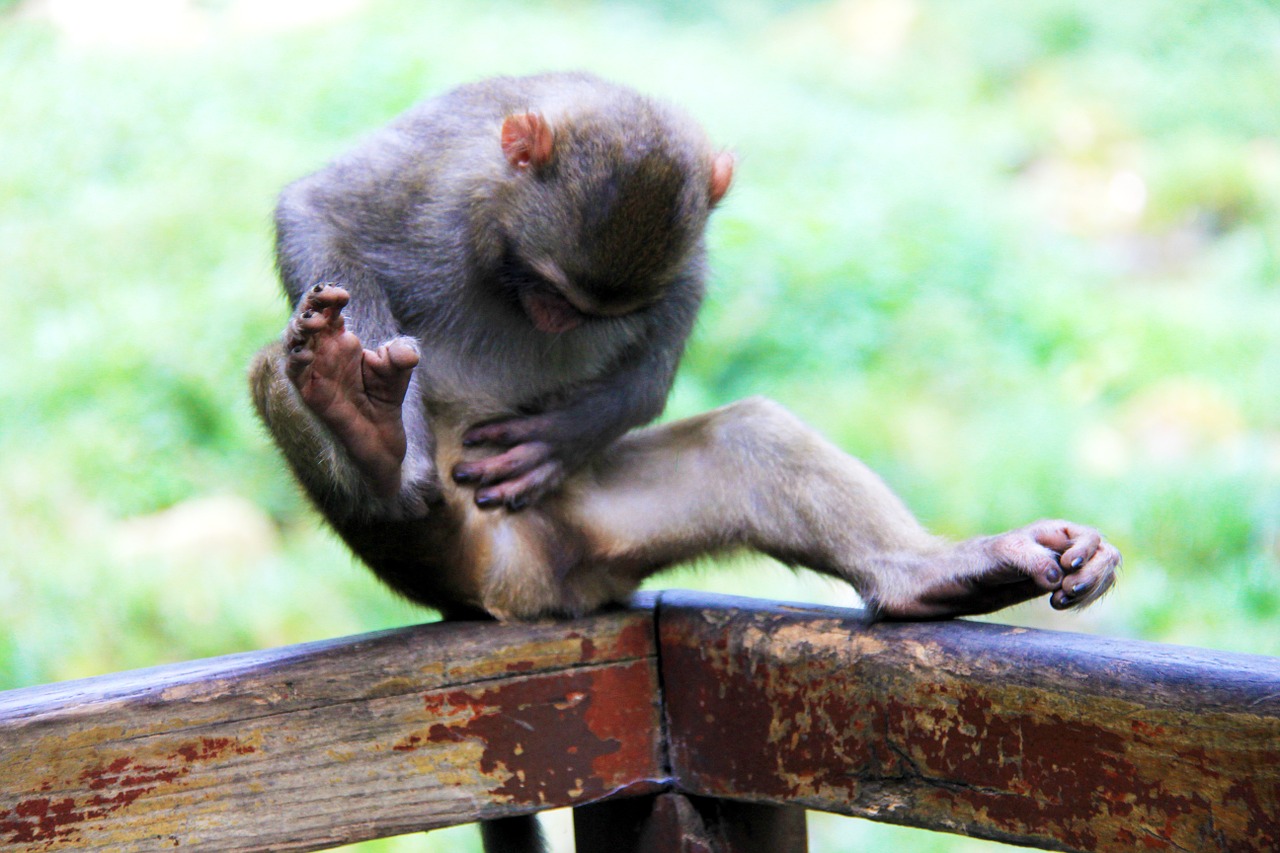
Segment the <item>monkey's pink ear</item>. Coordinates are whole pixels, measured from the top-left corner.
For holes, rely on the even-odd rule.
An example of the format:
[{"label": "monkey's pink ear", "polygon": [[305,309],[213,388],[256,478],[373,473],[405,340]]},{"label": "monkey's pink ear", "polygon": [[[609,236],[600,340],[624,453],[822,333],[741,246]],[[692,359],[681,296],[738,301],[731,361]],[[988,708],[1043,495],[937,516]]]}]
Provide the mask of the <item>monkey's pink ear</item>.
[{"label": "monkey's pink ear", "polygon": [[554,138],[553,131],[542,116],[535,112],[508,115],[503,122],[501,130],[501,146],[507,160],[513,167],[521,169],[531,167],[536,169],[544,166],[551,160]]},{"label": "monkey's pink ear", "polygon": [[723,151],[715,156],[712,165],[712,170],[709,184],[710,202],[713,206],[719,202],[727,192],[731,183],[736,162],[736,158],[731,152]]}]

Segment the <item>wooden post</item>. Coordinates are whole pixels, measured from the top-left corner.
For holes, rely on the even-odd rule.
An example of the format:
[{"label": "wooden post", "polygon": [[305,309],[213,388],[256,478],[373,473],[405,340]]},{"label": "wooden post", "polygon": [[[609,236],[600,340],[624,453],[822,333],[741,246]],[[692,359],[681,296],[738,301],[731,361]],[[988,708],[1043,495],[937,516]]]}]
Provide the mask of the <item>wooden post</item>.
[{"label": "wooden post", "polygon": [[574,819],[577,853],[804,853],[808,848],[804,809],[687,796],[672,791],[649,797],[614,800],[575,808]]}]

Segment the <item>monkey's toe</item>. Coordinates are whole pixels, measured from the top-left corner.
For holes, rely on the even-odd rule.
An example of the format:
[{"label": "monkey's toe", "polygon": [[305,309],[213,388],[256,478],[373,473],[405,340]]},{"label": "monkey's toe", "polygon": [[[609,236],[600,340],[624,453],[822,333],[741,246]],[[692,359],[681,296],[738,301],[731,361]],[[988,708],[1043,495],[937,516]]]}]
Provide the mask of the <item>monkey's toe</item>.
[{"label": "monkey's toe", "polygon": [[340,286],[323,283],[315,285],[304,294],[301,309],[323,310],[327,308],[341,309],[350,301],[350,293]]},{"label": "monkey's toe", "polygon": [[407,338],[398,338],[373,350],[364,349],[361,354],[362,379],[365,393],[371,402],[383,407],[393,407],[398,411],[402,405],[411,379],[413,369],[420,361],[417,345]]},{"label": "monkey's toe", "polygon": [[1087,562],[1076,564],[1076,560],[1071,561],[1076,569],[1064,578],[1060,589],[1054,592],[1050,599],[1051,606],[1057,609],[1080,608],[1088,606],[1103,596],[1115,583],[1117,571],[1122,561],[1119,551],[1108,543],[1100,541],[1097,550]]}]

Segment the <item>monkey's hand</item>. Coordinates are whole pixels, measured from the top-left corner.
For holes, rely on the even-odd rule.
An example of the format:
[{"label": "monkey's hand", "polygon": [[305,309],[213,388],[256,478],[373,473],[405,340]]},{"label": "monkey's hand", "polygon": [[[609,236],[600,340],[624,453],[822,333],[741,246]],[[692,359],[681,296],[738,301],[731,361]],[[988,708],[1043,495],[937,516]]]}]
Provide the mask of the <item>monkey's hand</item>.
[{"label": "monkey's hand", "polygon": [[305,294],[285,333],[286,372],[304,401],[342,444],[374,493],[385,500],[395,497],[401,485],[401,469],[407,446],[402,409],[411,374],[420,357],[411,339],[397,338],[373,350],[365,349],[356,335],[346,329],[341,311],[351,297],[343,288],[319,283]]},{"label": "monkey's hand", "polygon": [[987,613],[1049,593],[1051,607],[1059,610],[1087,606],[1101,597],[1113,584],[1122,559],[1118,549],[1106,542],[1096,529],[1060,520],[1044,520],[1003,534],[971,540],[957,545],[951,555],[936,564],[938,571],[909,602],[880,602],[880,612],[888,618],[927,619]]},{"label": "monkey's hand", "polygon": [[583,450],[590,441],[573,428],[573,419],[566,411],[553,411],[535,415],[508,419],[477,425],[463,435],[463,447],[491,446],[501,449],[495,456],[459,463],[453,470],[453,480],[459,484],[476,486],[475,503],[482,508],[505,507],[514,512],[533,504],[562,483],[567,474],[584,461],[587,454]]},{"label": "monkey's hand", "polygon": [[456,483],[476,486],[475,501],[480,508],[504,507],[514,512],[529,506],[559,487],[566,477],[630,429],[653,420],[662,412],[684,336],[678,336],[665,343],[626,354],[619,367],[601,379],[573,387],[560,395],[540,402],[542,409],[536,413],[477,424],[461,436],[464,447],[496,449],[496,453],[485,458],[472,458],[455,466],[451,475]]}]

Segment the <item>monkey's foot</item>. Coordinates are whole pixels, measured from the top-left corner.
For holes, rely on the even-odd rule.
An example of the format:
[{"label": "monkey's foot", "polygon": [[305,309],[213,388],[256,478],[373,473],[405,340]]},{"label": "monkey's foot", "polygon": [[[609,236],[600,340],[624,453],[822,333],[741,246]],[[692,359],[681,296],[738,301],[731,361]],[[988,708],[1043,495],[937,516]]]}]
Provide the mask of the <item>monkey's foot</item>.
[{"label": "monkey's foot", "polygon": [[964,543],[956,548],[956,562],[943,567],[946,572],[931,582],[908,603],[881,603],[881,613],[889,618],[927,619],[987,613],[1050,593],[1050,605],[1057,610],[1087,606],[1101,597],[1114,583],[1122,555],[1094,529],[1060,520],[1038,522],[1000,535]]},{"label": "monkey's foot", "polygon": [[285,334],[286,372],[306,404],[335,435],[378,496],[393,498],[400,488],[401,468],[407,446],[402,414],[403,403],[413,369],[420,359],[411,338],[397,338],[373,350],[365,349],[355,334],[347,330],[341,311],[351,298],[345,289],[320,283],[306,293]]}]

